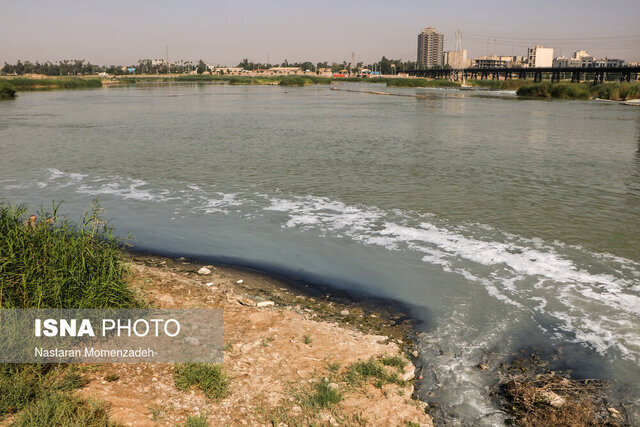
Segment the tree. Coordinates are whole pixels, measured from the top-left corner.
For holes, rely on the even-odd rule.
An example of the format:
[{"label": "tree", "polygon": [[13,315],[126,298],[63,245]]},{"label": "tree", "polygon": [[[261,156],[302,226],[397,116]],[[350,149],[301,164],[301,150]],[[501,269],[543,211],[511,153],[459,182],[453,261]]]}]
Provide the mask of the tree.
[{"label": "tree", "polygon": [[204,60],[199,60],[197,67],[197,69],[196,69],[198,74],[203,74],[206,70],[207,72],[207,65],[202,61]]}]

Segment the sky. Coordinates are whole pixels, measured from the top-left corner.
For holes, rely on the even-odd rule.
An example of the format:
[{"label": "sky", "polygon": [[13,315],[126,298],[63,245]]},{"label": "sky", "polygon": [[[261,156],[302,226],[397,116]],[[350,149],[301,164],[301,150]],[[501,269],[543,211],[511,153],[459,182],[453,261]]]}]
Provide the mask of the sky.
[{"label": "sky", "polygon": [[445,50],[455,50],[455,30],[462,32],[462,48],[468,50],[470,57],[492,54],[505,55],[526,55],[526,47],[538,44],[554,48],[555,56],[571,56],[575,50],[584,49],[596,57],[622,58],[628,61],[640,61],[640,0],[538,0],[530,3],[520,0],[396,1],[328,0],[318,1],[294,0],[231,0],[227,1],[181,0],[96,1],[92,0],[5,0],[0,20],[0,62],[15,63],[18,59],[34,61],[84,59],[96,64],[133,64],[144,58],[164,58],[168,46],[170,61],[203,59],[208,64],[234,66],[244,58],[257,62],[307,61],[350,62],[353,52],[357,62],[372,63],[384,56],[395,59],[416,60],[417,34],[430,25],[445,34]]}]

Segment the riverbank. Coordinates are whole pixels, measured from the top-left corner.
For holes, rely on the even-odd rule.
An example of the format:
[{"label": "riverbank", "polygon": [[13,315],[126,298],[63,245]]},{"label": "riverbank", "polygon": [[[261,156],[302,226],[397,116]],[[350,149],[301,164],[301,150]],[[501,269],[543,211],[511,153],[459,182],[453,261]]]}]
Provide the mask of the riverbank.
[{"label": "riverbank", "polygon": [[[410,360],[419,355],[412,350],[412,321],[392,308],[310,293],[264,274],[227,267],[198,264],[187,260],[129,253],[119,249],[106,223],[99,218],[100,208],[94,203],[92,213],[85,216],[79,230],[57,216],[57,208],[28,217],[26,208],[14,209],[0,203],[0,301],[3,308],[64,307],[93,308],[105,307],[216,308],[224,309],[225,355],[222,365],[101,364],[97,365],[0,365],[0,425],[52,425],[64,420],[81,425],[104,425],[111,422],[133,425],[201,425],[212,424],[289,425],[328,424],[371,425],[433,425],[425,403],[412,399],[415,368]],[[186,375],[190,382],[185,386],[182,380]],[[19,286],[24,280],[29,287]]]},{"label": "riverbank", "polygon": [[182,424],[189,417],[205,416],[212,422],[221,424],[278,425],[340,424],[361,425],[431,425],[426,404],[412,399],[414,367],[401,349],[410,347],[410,321],[400,313],[355,303],[341,303],[329,296],[311,297],[282,281],[254,272],[221,266],[203,265],[179,258],[173,259],[149,255],[128,254],[132,287],[153,307],[168,308],[218,307],[225,309],[225,358],[222,367],[229,381],[229,394],[215,402],[197,390],[182,392],[173,385],[174,367],[163,365],[106,365],[85,367],[88,384],[77,393],[84,398],[96,397],[110,406],[110,418],[121,423],[169,425]]}]

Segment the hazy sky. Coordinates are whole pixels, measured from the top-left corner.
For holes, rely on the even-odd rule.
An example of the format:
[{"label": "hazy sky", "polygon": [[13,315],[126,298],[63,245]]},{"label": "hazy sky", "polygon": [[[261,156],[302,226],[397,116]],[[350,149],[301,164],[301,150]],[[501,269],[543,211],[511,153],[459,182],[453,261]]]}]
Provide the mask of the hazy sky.
[{"label": "hazy sky", "polygon": [[266,62],[268,54],[272,63],[301,61],[351,61],[351,53],[355,52],[357,61],[371,62],[383,56],[415,60],[417,35],[425,26],[433,26],[445,34],[445,50],[455,49],[455,29],[462,30],[463,45],[472,57],[490,54],[525,55],[527,46],[537,44],[555,48],[555,55],[571,56],[574,50],[583,49],[598,57],[619,57],[631,61],[640,61],[640,0],[541,0],[533,1],[509,0],[408,1],[348,0],[337,1],[275,0],[264,1],[250,0],[216,1],[195,0],[171,1],[166,0],[110,1],[78,0],[5,0],[0,20],[0,62],[14,63],[18,59],[36,61],[68,59],[86,59],[97,64],[131,64],[142,58],[163,58],[168,45],[170,60],[203,58],[207,63],[233,65],[246,57],[256,62]]}]

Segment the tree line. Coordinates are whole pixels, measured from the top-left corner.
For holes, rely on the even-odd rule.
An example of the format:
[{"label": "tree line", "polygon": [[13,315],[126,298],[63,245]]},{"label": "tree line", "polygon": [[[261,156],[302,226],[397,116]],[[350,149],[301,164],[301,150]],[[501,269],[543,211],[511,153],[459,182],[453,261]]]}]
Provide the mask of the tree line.
[{"label": "tree line", "polygon": [[[105,73],[112,75],[149,74],[183,74],[195,72],[201,74],[214,71],[201,59],[197,61],[181,60],[168,63],[161,59],[140,59],[137,63],[125,66],[121,65],[97,65],[85,60],[63,60],[56,62],[34,62],[18,60],[15,64],[9,64],[5,62],[0,71],[6,75],[40,74],[50,76],[71,76],[94,75]],[[389,59],[384,56],[379,61],[368,64],[360,62],[353,64],[346,62],[320,62],[314,63],[310,61],[296,62],[289,63],[286,59],[280,64],[270,64],[251,61],[245,58],[236,67],[251,71],[276,67],[297,67],[304,71],[319,72],[320,69],[329,70],[333,73],[344,71],[351,74],[360,74],[364,68],[384,74],[396,74],[401,73],[405,70],[416,69],[416,61],[404,61],[400,59]]]}]

